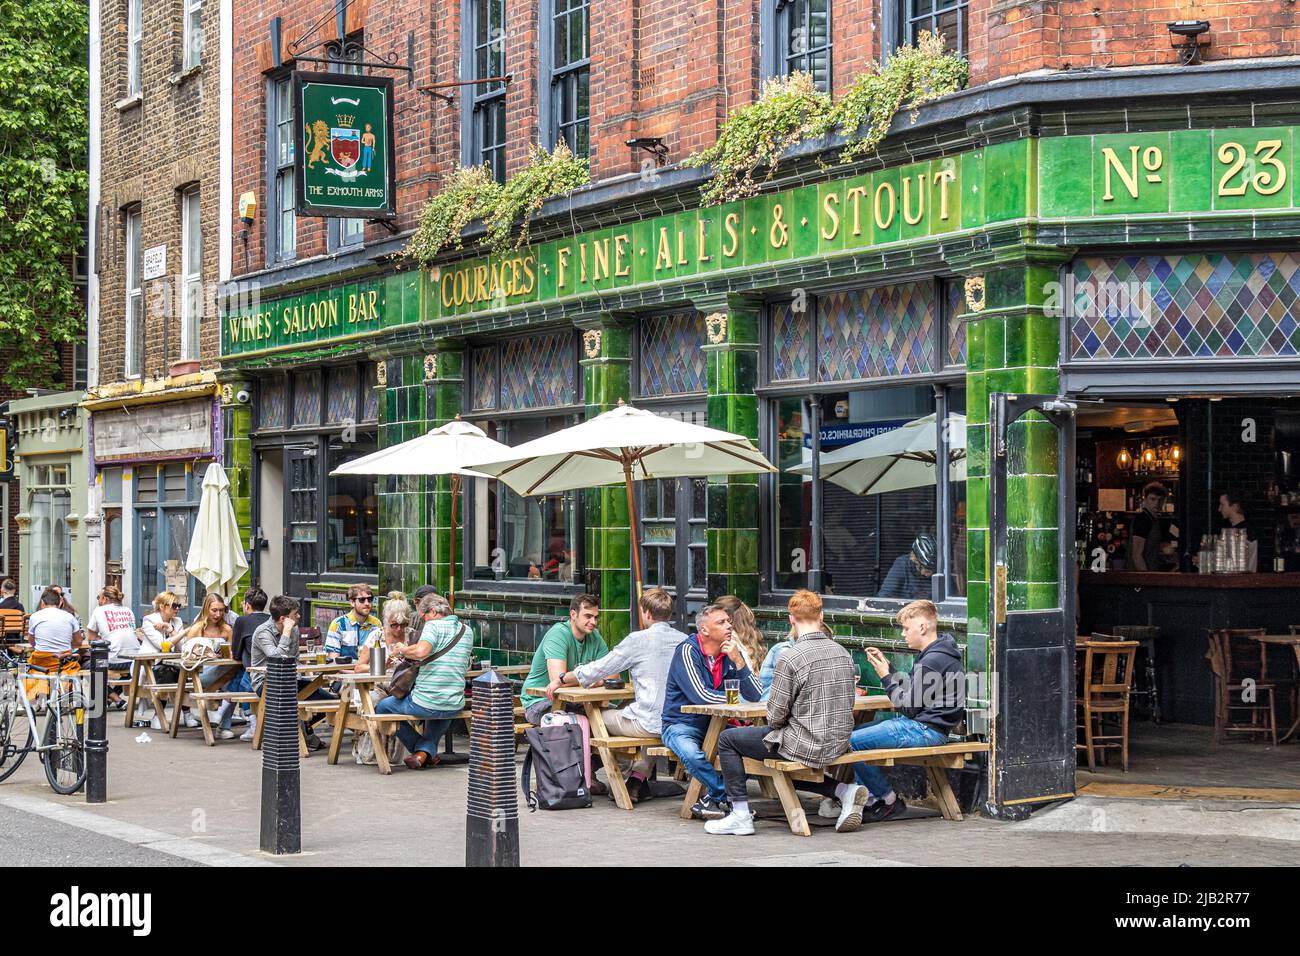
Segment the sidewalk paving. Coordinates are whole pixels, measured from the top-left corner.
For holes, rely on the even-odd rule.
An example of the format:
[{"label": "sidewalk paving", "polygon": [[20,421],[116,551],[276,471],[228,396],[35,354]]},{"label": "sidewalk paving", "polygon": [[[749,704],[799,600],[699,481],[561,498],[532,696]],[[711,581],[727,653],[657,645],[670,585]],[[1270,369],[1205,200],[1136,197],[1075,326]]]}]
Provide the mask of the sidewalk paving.
[{"label": "sidewalk paving", "polygon": [[[962,823],[949,823],[932,815],[865,826],[854,834],[837,834],[830,827],[815,828],[812,838],[794,837],[780,819],[761,820],[755,837],[707,837],[700,822],[680,820],[678,799],[656,799],[625,813],[603,797],[590,810],[529,813],[520,801],[520,844],[524,865],[866,865],[870,866],[947,865],[1292,865],[1300,838],[1300,809],[1187,802],[1080,798],[1013,825],[972,816]],[[87,836],[87,863],[106,863],[103,837],[119,833],[134,846],[161,849],[135,858],[145,866],[172,850],[181,855],[170,862],[239,863],[231,854],[289,866],[364,865],[463,865],[467,766],[459,765],[414,772],[399,766],[390,777],[351,762],[347,741],[339,765],[330,767],[321,751],[302,761],[302,855],[268,858],[258,852],[262,755],[236,739],[208,749],[197,731],[182,730],[179,740],[150,729],[147,743],[119,724],[110,728],[108,804],[87,806],[82,795],[59,797],[46,787],[41,765],[33,758],[0,787],[0,806],[59,821],[58,806],[77,808],[68,825],[95,827]],[[427,811],[395,826],[389,807]]]}]

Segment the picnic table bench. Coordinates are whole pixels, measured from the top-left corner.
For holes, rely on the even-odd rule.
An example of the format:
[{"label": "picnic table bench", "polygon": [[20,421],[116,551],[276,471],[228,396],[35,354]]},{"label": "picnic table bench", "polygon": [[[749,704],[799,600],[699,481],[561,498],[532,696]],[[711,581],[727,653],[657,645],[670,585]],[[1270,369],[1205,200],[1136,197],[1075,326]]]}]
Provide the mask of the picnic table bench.
[{"label": "picnic table bench", "polygon": [[646,737],[613,736],[608,733],[601,711],[608,703],[634,699],[634,691],[630,683],[624,689],[609,689],[602,686],[586,688],[578,687],[564,687],[556,689],[553,700],[557,710],[567,703],[581,704],[590,726],[591,745],[597,752],[606,771],[611,793],[617,806],[626,811],[634,808],[614,752],[643,749],[660,745],[660,738],[656,736]]},{"label": "picnic table bench", "polygon": [[141,692],[149,697],[151,706],[163,729],[168,729],[166,719],[166,694],[176,691],[176,683],[160,683],[154,678],[153,669],[154,665],[160,663],[178,663],[181,656],[179,652],[151,652],[139,651],[133,658],[128,684],[128,695],[125,720],[125,725],[129,730],[133,725],[136,708]]},{"label": "picnic table bench", "polygon": [[[337,677],[343,684],[337,701],[306,702],[299,707],[311,707],[314,712],[327,714],[332,728],[331,741],[327,760],[330,765],[337,764],[344,730],[369,733],[375,754],[377,771],[382,774],[391,774],[392,768],[387,755],[384,737],[388,726],[403,722],[421,725],[427,718],[409,715],[377,713],[369,692],[373,685],[392,679],[392,672],[381,675],[353,671],[341,674]],[[454,718],[469,721],[472,716],[471,710],[462,710]],[[353,688],[357,691],[354,699]]]}]

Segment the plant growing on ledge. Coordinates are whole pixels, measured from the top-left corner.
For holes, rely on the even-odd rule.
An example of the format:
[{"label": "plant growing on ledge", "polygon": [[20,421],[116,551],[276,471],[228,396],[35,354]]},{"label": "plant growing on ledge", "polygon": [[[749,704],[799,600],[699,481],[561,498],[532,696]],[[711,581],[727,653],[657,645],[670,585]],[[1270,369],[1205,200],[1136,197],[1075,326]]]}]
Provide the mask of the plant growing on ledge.
[{"label": "plant growing on ledge", "polygon": [[964,87],[969,67],[964,59],[946,50],[942,36],[922,31],[915,46],[901,46],[882,64],[873,64],[854,81],[837,104],[817,89],[808,73],[797,73],[765,83],[758,100],[731,113],[722,125],[714,145],[684,161],[687,166],[712,165],[715,177],[700,191],[704,205],[741,200],[757,193],[761,184],[756,171],[766,166],[765,182],[773,176],[783,153],[798,142],[839,129],[849,141],[839,156],[843,163],[877,150],[898,111],[905,107],[913,108]]},{"label": "plant growing on ledge", "polygon": [[497,183],[486,166],[456,167],[442,189],[430,199],[421,214],[419,226],[406,248],[406,255],[426,265],[445,249],[463,247],[462,231],[472,222],[478,220],[485,224],[492,253],[506,253],[527,244],[531,218],[547,199],[567,192],[590,181],[587,161],[575,157],[562,141],[551,154],[537,145],[532,147],[527,165],[502,185]]}]

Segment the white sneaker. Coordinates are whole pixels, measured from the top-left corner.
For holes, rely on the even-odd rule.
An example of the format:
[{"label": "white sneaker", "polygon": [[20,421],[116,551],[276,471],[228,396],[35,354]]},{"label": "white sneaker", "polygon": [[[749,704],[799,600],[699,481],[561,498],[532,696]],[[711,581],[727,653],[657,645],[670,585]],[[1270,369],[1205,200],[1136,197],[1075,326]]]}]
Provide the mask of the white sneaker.
[{"label": "white sneaker", "polygon": [[225,740],[234,739],[236,735],[232,729],[221,729],[219,732],[219,739]]},{"label": "white sneaker", "polygon": [[722,819],[705,821],[705,831],[710,834],[721,835],[752,835],[755,831],[752,814],[747,813],[742,815],[734,811]]},{"label": "white sneaker", "polygon": [[839,801],[834,798],[826,797],[821,800],[818,809],[817,814],[820,818],[833,819],[837,819],[840,812],[840,806]]},{"label": "white sneaker", "polygon": [[835,826],[836,832],[853,832],[860,828],[862,824],[864,809],[869,797],[869,792],[866,787],[856,784],[852,786],[851,791],[842,802],[842,807]]},{"label": "white sneaker", "polygon": [[249,717],[248,724],[246,731],[239,737],[243,741],[250,742],[254,741],[256,728],[256,717]]},{"label": "white sneaker", "polygon": [[182,716],[182,726],[189,728],[197,728],[201,726],[200,721],[189,711],[185,711]]}]

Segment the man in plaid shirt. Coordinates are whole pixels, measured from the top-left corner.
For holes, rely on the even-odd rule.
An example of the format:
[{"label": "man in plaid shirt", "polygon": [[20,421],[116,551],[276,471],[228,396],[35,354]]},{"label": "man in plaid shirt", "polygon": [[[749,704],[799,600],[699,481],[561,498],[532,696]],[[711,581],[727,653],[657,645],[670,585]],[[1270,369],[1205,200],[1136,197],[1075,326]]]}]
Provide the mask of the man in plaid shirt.
[{"label": "man in plaid shirt", "polygon": [[[848,750],[853,726],[856,669],[851,657],[824,629],[821,598],[811,591],[799,590],[788,602],[789,621],[796,636],[794,646],[783,653],[776,665],[768,706],[767,725],[727,729],[719,737],[718,756],[732,812],[722,819],[707,821],[704,828],[709,834],[753,835],[753,818],[749,808],[744,757],[761,760],[779,757],[823,769]],[[827,775],[820,783],[796,782],[796,788],[840,799],[842,807],[835,827],[840,833],[859,829],[868,795],[867,788],[855,783],[844,784]]]}]

